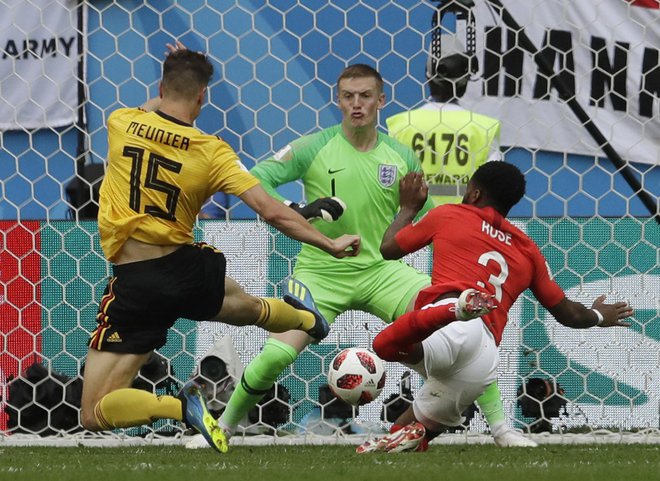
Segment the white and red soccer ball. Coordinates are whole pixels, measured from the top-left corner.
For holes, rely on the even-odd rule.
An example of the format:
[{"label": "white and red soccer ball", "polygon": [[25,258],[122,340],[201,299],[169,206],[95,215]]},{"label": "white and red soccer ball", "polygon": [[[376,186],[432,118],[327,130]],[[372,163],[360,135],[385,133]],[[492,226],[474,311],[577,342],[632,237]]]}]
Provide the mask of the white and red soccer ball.
[{"label": "white and red soccer ball", "polygon": [[331,363],[328,374],[328,384],[335,396],[352,405],[357,406],[366,404],[377,398],[385,384],[386,377],[384,363],[375,353],[363,348],[347,348],[338,353]]}]

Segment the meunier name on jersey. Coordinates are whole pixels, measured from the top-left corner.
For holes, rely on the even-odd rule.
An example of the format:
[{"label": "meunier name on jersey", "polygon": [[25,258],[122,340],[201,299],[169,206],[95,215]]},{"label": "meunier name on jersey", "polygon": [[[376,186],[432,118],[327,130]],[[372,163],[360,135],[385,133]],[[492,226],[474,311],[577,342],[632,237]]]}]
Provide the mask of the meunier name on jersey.
[{"label": "meunier name on jersey", "polygon": [[131,121],[126,130],[126,132],[132,134],[170,146],[184,150],[188,150],[190,143],[190,139],[187,137],[167,131],[163,129],[148,125],[135,121]]},{"label": "meunier name on jersey", "polygon": [[506,244],[507,245],[511,246],[511,234],[502,232],[501,230],[495,228],[486,221],[482,221],[482,226],[481,231],[486,234],[495,239]]}]

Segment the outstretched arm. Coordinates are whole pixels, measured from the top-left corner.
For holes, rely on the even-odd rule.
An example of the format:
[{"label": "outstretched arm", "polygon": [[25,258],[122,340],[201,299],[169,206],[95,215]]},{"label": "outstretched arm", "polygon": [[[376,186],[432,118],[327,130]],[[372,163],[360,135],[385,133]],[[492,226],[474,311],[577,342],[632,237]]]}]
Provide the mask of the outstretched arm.
[{"label": "outstretched arm", "polygon": [[241,199],[264,219],[268,223],[286,235],[292,238],[319,248],[338,258],[358,255],[360,247],[360,237],[356,235],[343,235],[335,239],[329,238],[316,229],[303,217],[298,213],[272,197],[265,191],[261,185],[257,185],[240,194]]},{"label": "outstretched arm", "polygon": [[601,295],[594,302],[591,309],[587,308],[582,304],[565,298],[558,304],[552,308],[548,309],[558,322],[568,327],[575,328],[588,328],[596,326],[604,327],[623,326],[630,326],[629,322],[623,322],[623,319],[631,316],[634,312],[627,302],[617,302],[613,304],[608,304],[604,302],[606,295]]},{"label": "outstretched arm", "polygon": [[411,224],[421,209],[423,208],[428,196],[428,187],[421,172],[412,172],[405,175],[400,181],[400,211],[390,225],[386,231],[381,242],[380,251],[384,259],[398,259],[402,257],[407,253],[400,248],[395,239],[396,234],[407,225]]}]

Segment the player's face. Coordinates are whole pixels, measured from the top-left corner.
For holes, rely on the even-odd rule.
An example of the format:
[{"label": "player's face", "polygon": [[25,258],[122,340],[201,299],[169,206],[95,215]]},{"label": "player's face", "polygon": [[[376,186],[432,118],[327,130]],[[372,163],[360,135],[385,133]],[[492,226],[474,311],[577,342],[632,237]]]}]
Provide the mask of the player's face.
[{"label": "player's face", "polygon": [[376,79],[369,77],[359,77],[355,78],[346,78],[341,80],[338,86],[338,104],[342,113],[343,119],[342,123],[346,126],[356,129],[367,128],[375,128],[377,121],[378,110],[383,107],[385,99],[384,93],[379,90]]}]

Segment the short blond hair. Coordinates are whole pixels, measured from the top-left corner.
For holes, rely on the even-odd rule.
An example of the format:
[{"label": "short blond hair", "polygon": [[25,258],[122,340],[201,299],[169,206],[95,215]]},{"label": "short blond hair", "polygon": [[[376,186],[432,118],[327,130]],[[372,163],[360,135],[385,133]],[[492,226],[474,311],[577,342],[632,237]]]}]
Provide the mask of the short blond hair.
[{"label": "short blond hair", "polygon": [[347,67],[342,71],[337,80],[337,86],[339,89],[339,85],[342,80],[352,78],[371,78],[375,79],[377,84],[379,93],[383,91],[384,82],[382,77],[376,69],[366,64],[355,64]]}]

